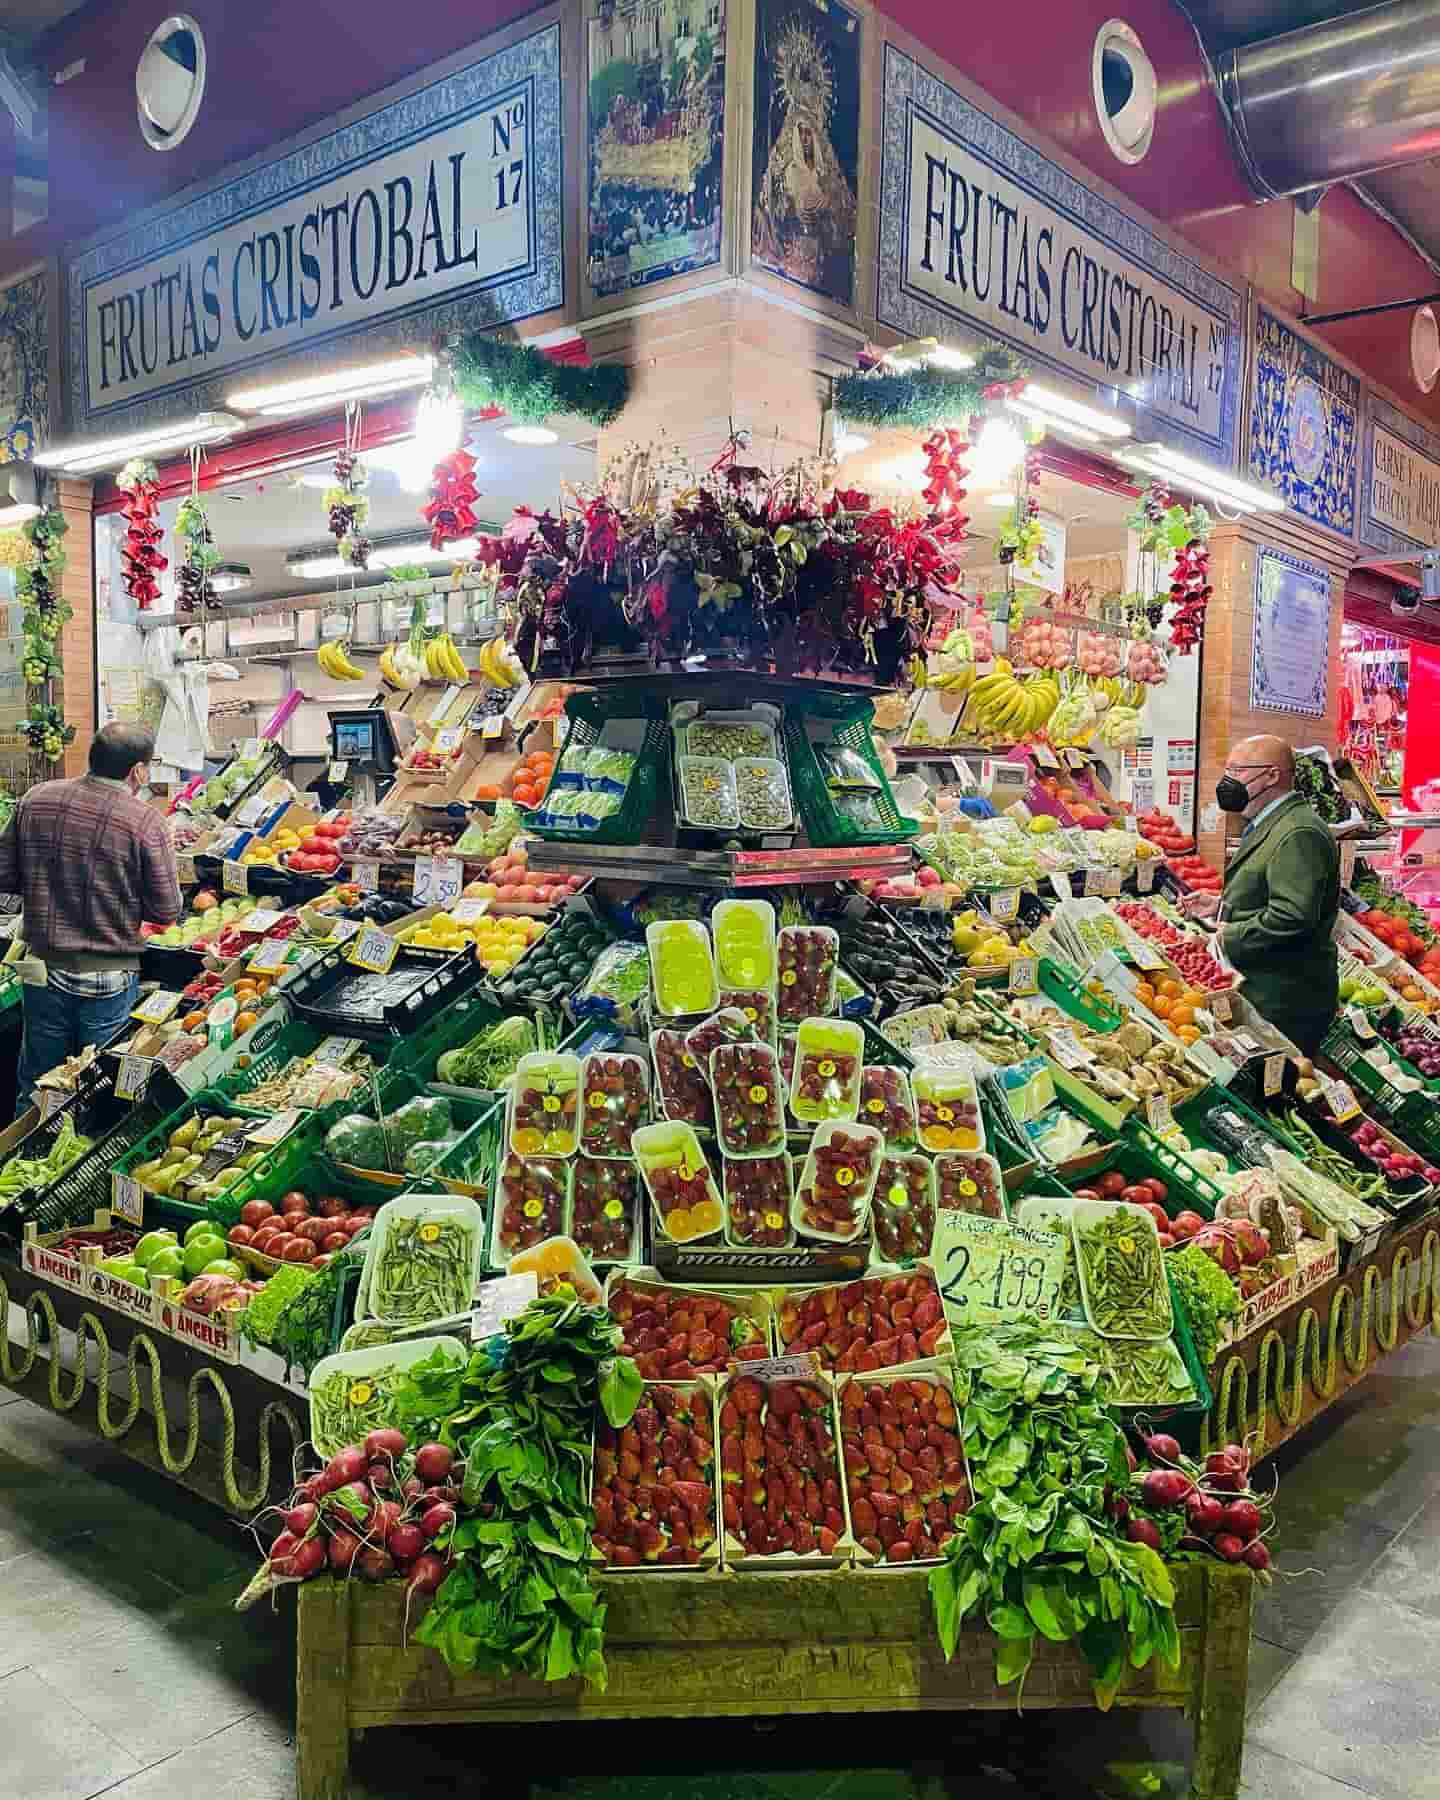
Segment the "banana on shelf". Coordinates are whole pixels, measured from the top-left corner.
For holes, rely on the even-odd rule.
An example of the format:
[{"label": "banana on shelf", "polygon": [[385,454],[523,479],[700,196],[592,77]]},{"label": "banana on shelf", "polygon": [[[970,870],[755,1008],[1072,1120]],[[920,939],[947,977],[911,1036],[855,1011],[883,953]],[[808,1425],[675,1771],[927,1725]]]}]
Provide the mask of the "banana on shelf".
[{"label": "banana on shelf", "polygon": [[443,632],[425,641],[423,652],[426,674],[431,680],[465,683],[469,680],[469,670],[448,632]]},{"label": "banana on shelf", "polygon": [[481,673],[493,686],[503,689],[513,689],[519,685],[523,675],[519,662],[503,637],[498,636],[488,641],[482,648],[478,657],[478,665]]},{"label": "banana on shelf", "polygon": [[333,679],[343,681],[363,681],[367,679],[366,672],[351,660],[347,641],[332,641],[321,644],[316,653],[316,658],[322,670]]}]

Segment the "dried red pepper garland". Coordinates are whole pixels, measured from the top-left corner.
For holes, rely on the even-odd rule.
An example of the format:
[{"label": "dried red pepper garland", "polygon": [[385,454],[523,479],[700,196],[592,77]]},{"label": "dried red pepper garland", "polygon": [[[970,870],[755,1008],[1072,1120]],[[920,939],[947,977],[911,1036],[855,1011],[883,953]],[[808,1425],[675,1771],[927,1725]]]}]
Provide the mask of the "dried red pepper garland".
[{"label": "dried red pepper garland", "polygon": [[127,523],[127,532],[121,547],[123,585],[139,611],[150,609],[160,597],[159,575],[169,567],[168,560],[160,551],[164,531],[158,520],[158,487],[156,465],[141,458],[124,465],[116,484],[127,495],[122,510]]},{"label": "dried red pepper garland", "polygon": [[1170,639],[1172,647],[1180,654],[1187,653],[1203,640],[1206,611],[1213,591],[1209,573],[1210,558],[1208,546],[1203,539],[1196,537],[1189,540],[1177,553],[1171,577],[1170,598],[1175,608],[1171,618]]},{"label": "dried red pepper garland", "polygon": [[450,542],[474,536],[478,522],[473,507],[479,495],[474,475],[476,460],[462,447],[439,461],[434,467],[430,502],[422,509],[422,515],[431,528],[430,546],[438,551]]}]

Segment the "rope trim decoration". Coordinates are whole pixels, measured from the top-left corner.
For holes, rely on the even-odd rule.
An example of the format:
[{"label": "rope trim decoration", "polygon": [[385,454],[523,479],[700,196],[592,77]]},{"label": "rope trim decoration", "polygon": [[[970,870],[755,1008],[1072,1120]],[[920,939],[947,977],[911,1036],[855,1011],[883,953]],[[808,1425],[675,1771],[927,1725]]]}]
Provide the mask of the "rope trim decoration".
[{"label": "rope trim decoration", "polygon": [[[112,1442],[127,1435],[143,1412],[139,1360],[144,1355],[150,1378],[150,1418],[154,1428],[157,1454],[165,1472],[178,1477],[190,1470],[200,1448],[200,1396],[205,1387],[212,1389],[222,1416],[221,1476],[227,1507],[247,1515],[268,1501],[272,1469],[270,1434],[275,1423],[283,1423],[291,1438],[291,1456],[306,1442],[306,1433],[290,1407],[279,1400],[266,1403],[258,1422],[258,1486],[253,1490],[242,1489],[236,1477],[234,1401],[218,1371],[206,1366],[192,1373],[187,1389],[184,1449],[177,1455],[171,1449],[172,1430],[165,1408],[161,1379],[161,1359],[155,1342],[146,1332],[136,1332],[124,1356],[129,1388],[126,1409],[119,1419],[111,1419],[110,1369],[113,1353],[102,1321],[87,1309],[74,1327],[76,1364],[71,1372],[53,1350],[48,1362],[48,1391],[51,1408],[62,1415],[76,1409],[87,1387],[87,1340],[93,1340],[101,1356],[96,1381],[96,1421],[101,1435]],[[9,1385],[25,1381],[34,1366],[43,1336],[58,1350],[62,1326],[49,1295],[37,1290],[24,1302],[28,1340],[24,1351],[16,1352],[6,1332],[0,1333],[0,1374]],[[12,1300],[0,1275],[0,1319],[8,1323]]]},{"label": "rope trim decoration", "polygon": [[[1252,1410],[1251,1379],[1242,1356],[1231,1353],[1224,1365],[1213,1410],[1202,1426],[1202,1454],[1225,1443],[1249,1441],[1256,1458],[1265,1452],[1270,1405],[1287,1431],[1296,1424],[1302,1411],[1307,1353],[1311,1388],[1317,1398],[1328,1401],[1335,1393],[1340,1356],[1353,1376],[1361,1373],[1371,1359],[1371,1334],[1381,1356],[1394,1349],[1399,1341],[1401,1296],[1404,1291],[1404,1316],[1412,1332],[1440,1325],[1440,1233],[1433,1229],[1425,1233],[1418,1254],[1405,1244],[1397,1247],[1389,1270],[1389,1307],[1379,1298],[1387,1280],[1373,1262],[1364,1269],[1359,1300],[1353,1287],[1343,1282],[1333,1293],[1323,1345],[1320,1316],[1314,1307],[1306,1307],[1296,1322],[1292,1351],[1277,1328],[1269,1328],[1262,1338],[1255,1371],[1255,1403]],[[1419,1278],[1411,1293],[1412,1268]]]}]

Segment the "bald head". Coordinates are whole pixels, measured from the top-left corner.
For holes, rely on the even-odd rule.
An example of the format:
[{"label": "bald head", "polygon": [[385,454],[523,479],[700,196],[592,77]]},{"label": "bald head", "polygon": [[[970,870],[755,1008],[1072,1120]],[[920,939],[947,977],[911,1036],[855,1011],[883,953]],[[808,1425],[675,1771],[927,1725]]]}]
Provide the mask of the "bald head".
[{"label": "bald head", "polygon": [[1226,757],[1225,776],[1244,785],[1250,797],[1241,813],[1247,819],[1274,800],[1289,792],[1294,787],[1295,759],[1292,747],[1283,739],[1273,734],[1257,734],[1238,741],[1231,749]]}]

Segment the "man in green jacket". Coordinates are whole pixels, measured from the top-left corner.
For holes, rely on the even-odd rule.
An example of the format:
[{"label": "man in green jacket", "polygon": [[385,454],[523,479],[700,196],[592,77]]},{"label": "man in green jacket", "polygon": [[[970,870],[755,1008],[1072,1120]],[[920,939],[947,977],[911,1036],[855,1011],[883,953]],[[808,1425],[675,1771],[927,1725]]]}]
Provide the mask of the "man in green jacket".
[{"label": "man in green jacket", "polygon": [[1230,752],[1215,794],[1221,809],[1245,818],[1244,830],[1226,871],[1223,896],[1190,894],[1181,905],[1191,917],[1220,917],[1217,935],[1226,955],[1245,979],[1245,995],[1255,1007],[1307,1055],[1316,1052],[1338,1005],[1338,958],[1333,936],[1340,891],[1338,850],[1328,829],[1294,788],[1295,759],[1292,748],[1277,736],[1259,735],[1240,741]]}]

